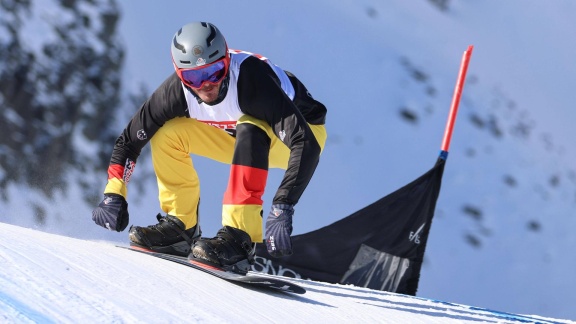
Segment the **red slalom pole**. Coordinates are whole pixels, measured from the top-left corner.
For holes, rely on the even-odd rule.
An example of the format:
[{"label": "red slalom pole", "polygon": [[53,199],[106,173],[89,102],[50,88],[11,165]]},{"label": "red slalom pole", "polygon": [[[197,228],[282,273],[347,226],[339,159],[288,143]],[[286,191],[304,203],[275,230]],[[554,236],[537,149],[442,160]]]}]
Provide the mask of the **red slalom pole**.
[{"label": "red slalom pole", "polygon": [[473,49],[473,45],[469,45],[467,50],[463,54],[460,69],[453,96],[450,110],[441,147],[440,159],[441,158],[445,160],[447,157],[453,130],[459,105],[462,92],[466,77],[467,70]]}]

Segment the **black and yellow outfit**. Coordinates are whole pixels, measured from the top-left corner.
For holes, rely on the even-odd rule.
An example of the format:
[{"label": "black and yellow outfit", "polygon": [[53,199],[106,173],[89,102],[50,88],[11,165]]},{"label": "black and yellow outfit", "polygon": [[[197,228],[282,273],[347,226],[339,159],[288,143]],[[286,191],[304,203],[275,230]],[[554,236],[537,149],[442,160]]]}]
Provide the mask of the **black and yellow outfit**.
[{"label": "black and yellow outfit", "polygon": [[279,168],[287,170],[273,200],[274,204],[296,204],[309,182],[316,168],[326,140],[325,120],[326,106],[312,98],[305,87],[294,75],[284,71],[263,57],[246,52],[230,50],[231,59],[229,73],[223,84],[224,96],[216,103],[208,104],[203,102],[173,74],[160,86],[135,114],[116,142],[108,171],[108,183],[104,193],[115,193],[127,198],[127,185],[142,148],[150,141],[153,163],[158,182],[161,209],[168,214],[177,217],[189,228],[196,226],[199,197],[199,181],[191,159],[190,154],[200,155],[220,162],[231,164],[229,183],[223,198],[222,225],[240,229],[248,233],[254,242],[262,242],[262,197],[266,184],[268,168]]}]

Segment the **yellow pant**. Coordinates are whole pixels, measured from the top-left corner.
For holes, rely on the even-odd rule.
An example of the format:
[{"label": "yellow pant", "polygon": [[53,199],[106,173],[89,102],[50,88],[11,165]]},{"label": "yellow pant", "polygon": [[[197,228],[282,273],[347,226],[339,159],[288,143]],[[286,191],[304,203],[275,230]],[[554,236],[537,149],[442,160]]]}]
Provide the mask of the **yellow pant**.
[{"label": "yellow pant", "polygon": [[[197,224],[197,212],[200,193],[198,176],[194,168],[190,154],[206,157],[224,163],[231,164],[233,156],[236,139],[222,130],[190,118],[176,118],[165,123],[151,139],[152,159],[158,183],[160,204],[163,211],[182,220],[188,229]],[[262,242],[262,205],[224,205],[222,213],[222,226],[231,226],[246,231],[254,242]],[[290,152],[287,146],[275,136],[270,126],[264,122],[244,114],[237,123],[250,123],[265,131],[271,139],[271,144],[269,156],[269,168],[277,168],[286,169]],[[323,149],[327,137],[324,125],[309,125],[319,145]]]}]

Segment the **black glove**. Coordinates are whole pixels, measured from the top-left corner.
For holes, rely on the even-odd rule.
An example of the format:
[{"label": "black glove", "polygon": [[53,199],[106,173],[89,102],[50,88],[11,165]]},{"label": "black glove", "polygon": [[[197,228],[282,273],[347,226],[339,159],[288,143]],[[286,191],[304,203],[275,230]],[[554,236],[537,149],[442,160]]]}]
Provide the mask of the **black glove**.
[{"label": "black glove", "polygon": [[92,211],[92,219],[96,224],[113,231],[121,232],[127,227],[129,220],[128,205],[123,196],[116,194],[104,194],[104,200]]},{"label": "black glove", "polygon": [[268,216],[266,223],[266,232],[265,241],[269,254],[274,257],[280,257],[287,256],[292,254],[292,242],[290,236],[292,232],[292,217],[294,213],[293,205],[287,204],[274,204]]}]

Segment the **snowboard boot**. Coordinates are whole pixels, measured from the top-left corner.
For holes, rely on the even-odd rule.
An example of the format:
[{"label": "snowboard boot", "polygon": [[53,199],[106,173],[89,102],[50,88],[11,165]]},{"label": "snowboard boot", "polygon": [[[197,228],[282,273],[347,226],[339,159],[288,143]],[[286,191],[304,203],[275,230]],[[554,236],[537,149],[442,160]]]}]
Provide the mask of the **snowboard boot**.
[{"label": "snowboard boot", "polygon": [[201,232],[198,225],[186,230],[183,222],[176,217],[170,215],[164,216],[158,213],[157,218],[159,223],[145,227],[132,226],[129,231],[129,237],[131,246],[141,247],[156,252],[165,253],[180,256],[185,256],[189,255],[192,245],[196,239],[200,238]]},{"label": "snowboard boot", "polygon": [[189,260],[200,262],[212,266],[242,274],[246,274],[250,270],[250,266],[254,263],[255,250],[249,235],[244,231],[229,226],[225,226],[217,232],[216,237],[210,239],[206,238],[199,239],[192,247],[192,251],[189,256]]}]

